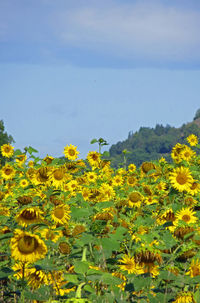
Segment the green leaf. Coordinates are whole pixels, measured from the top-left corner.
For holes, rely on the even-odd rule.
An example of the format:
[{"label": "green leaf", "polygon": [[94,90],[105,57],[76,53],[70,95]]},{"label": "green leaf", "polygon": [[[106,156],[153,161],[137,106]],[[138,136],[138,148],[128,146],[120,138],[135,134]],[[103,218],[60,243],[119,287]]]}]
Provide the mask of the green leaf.
[{"label": "green leaf", "polygon": [[194,298],[196,302],[200,302],[200,290],[197,290],[194,295]]},{"label": "green leaf", "polygon": [[84,288],[84,290],[88,292],[92,293],[96,292],[94,291],[96,290],[89,285],[85,285]]},{"label": "green leaf", "polygon": [[84,261],[78,261],[74,262],[74,270],[76,273],[85,274],[87,271],[89,267],[89,266],[88,262]]},{"label": "green leaf", "polygon": [[81,208],[73,207],[72,205],[71,210],[71,217],[74,219],[84,218],[84,217],[88,218],[91,214],[93,212],[91,208]]},{"label": "green leaf", "polygon": [[64,278],[69,282],[73,283],[74,284],[79,283],[77,275],[73,274],[64,274]]},{"label": "green leaf", "polygon": [[109,273],[105,273],[102,275],[102,279],[103,283],[110,285],[118,285],[122,283],[122,280],[116,277]]},{"label": "green leaf", "polygon": [[24,297],[29,300],[46,301],[50,296],[50,290],[48,286],[42,286],[36,291],[32,292],[28,290],[27,289],[24,293]]},{"label": "green leaf", "polygon": [[7,233],[0,236],[0,241],[3,240],[8,239],[12,237],[13,237],[13,233]]},{"label": "green leaf", "polygon": [[24,150],[26,151],[31,155],[33,153],[38,153],[38,151],[30,146],[29,147],[25,147]]},{"label": "green leaf", "polygon": [[92,139],[90,142],[90,144],[94,144],[95,143],[99,141],[96,139]]},{"label": "green leaf", "polygon": [[9,276],[14,274],[16,272],[11,269],[7,267],[5,267],[1,269],[0,274],[0,280],[3,279],[5,279]]}]

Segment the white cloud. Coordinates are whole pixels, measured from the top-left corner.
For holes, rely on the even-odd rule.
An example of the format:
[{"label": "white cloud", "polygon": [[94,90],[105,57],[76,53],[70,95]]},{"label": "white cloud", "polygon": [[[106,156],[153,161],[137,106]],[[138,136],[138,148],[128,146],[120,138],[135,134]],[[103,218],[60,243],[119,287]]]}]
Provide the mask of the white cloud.
[{"label": "white cloud", "polygon": [[124,58],[142,58],[146,60],[157,60],[182,61],[200,58],[200,37],[199,33],[200,23],[200,12],[192,10],[187,10],[180,6],[165,6],[160,2],[156,2],[149,1],[135,2],[132,4],[120,4],[116,2],[105,2],[99,6],[91,4],[87,6],[77,7],[69,10],[65,10],[61,13],[57,14],[57,18],[55,20],[56,34],[58,38],[63,45],[75,46],[100,53],[106,53]]}]

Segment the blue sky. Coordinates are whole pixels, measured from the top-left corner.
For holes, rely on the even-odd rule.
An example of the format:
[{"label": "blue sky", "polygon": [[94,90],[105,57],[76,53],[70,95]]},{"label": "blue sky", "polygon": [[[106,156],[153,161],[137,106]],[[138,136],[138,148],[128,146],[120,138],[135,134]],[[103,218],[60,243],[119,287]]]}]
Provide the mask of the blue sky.
[{"label": "blue sky", "polygon": [[127,138],[129,131],[137,131],[141,126],[154,127],[157,123],[179,127],[184,123],[192,121],[196,111],[200,106],[199,94],[200,90],[200,0],[167,0],[112,0],[75,0],[0,0],[0,94],[1,114],[0,118],[4,121],[6,131],[13,136],[16,142],[14,146],[22,149],[30,145],[39,150],[41,157],[46,155],[61,156],[65,145],[70,144],[77,145],[81,157],[85,157],[88,151],[97,147],[90,145],[90,139],[104,137],[111,145]]}]

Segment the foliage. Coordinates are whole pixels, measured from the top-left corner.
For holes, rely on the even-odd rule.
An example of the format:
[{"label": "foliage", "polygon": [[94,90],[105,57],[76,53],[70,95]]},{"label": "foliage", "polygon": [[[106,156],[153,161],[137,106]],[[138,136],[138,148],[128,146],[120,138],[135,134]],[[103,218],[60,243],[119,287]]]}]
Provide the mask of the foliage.
[{"label": "foliage", "polygon": [[155,128],[145,127],[141,127],[136,133],[129,132],[127,139],[111,146],[109,150],[113,167],[117,167],[123,163],[123,150],[126,149],[131,153],[127,157],[127,164],[134,162],[137,166],[141,165],[145,161],[157,160],[164,156],[170,162],[170,153],[173,146],[178,142],[183,143],[185,138],[191,133],[200,136],[199,112],[200,110],[198,110],[194,119],[195,121],[192,123],[184,124],[179,128],[172,127],[168,125],[165,126],[157,124]]},{"label": "foliage", "polygon": [[[0,302],[61,302],[65,303],[76,302],[122,303],[126,302],[139,303],[176,303],[189,302],[198,303],[200,298],[200,255],[199,251],[200,239],[200,178],[199,174],[200,156],[196,152],[200,147],[197,140],[190,136],[183,144],[176,144],[172,149],[171,156],[173,161],[170,163],[165,160],[143,162],[138,169],[133,163],[127,167],[116,169],[111,168],[110,162],[103,159],[100,153],[90,151],[86,161],[70,158],[79,157],[75,146],[70,145],[67,151],[65,161],[48,156],[41,160],[35,155],[37,151],[31,147],[25,148],[25,154],[18,150],[14,151],[13,162],[8,158],[5,164],[0,170],[1,177],[0,190],[0,240],[1,244],[0,263],[0,281],[1,287]],[[123,157],[130,156],[124,148]],[[148,130],[142,129],[143,134],[148,134]]]}]

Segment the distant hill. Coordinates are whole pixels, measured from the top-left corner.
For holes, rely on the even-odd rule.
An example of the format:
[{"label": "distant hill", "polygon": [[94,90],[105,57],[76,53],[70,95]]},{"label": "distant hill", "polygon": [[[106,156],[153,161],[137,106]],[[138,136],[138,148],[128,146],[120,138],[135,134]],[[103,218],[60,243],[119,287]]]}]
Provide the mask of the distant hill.
[{"label": "distant hill", "polygon": [[191,134],[196,134],[200,139],[200,108],[196,113],[193,121],[189,123],[183,124],[181,127],[177,128],[167,125],[165,126],[157,124],[154,128],[145,127],[141,127],[136,133],[129,132],[127,139],[111,146],[109,150],[111,161],[113,167],[119,167],[123,160],[123,150],[126,150],[131,153],[126,153],[127,160],[127,164],[133,163],[137,166],[139,166],[145,161],[156,160],[165,157],[169,161],[171,161],[170,153],[174,145],[179,142],[179,143],[186,144],[186,137]]}]

